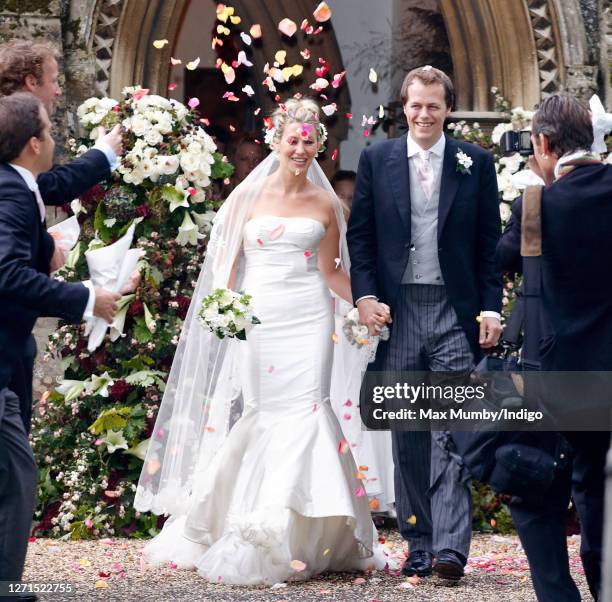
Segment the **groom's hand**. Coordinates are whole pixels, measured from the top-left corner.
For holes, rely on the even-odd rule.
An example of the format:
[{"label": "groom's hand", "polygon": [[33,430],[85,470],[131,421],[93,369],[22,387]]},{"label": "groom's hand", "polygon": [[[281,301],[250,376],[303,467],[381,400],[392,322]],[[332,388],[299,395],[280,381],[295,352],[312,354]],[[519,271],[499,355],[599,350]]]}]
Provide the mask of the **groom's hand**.
[{"label": "groom's hand", "polygon": [[479,343],[481,347],[487,349],[495,346],[498,342],[502,332],[502,328],[499,319],[492,317],[483,317],[480,323],[480,328]]},{"label": "groom's hand", "polygon": [[389,306],[372,298],[361,299],[357,304],[359,314],[360,322],[368,327],[370,335],[378,335],[385,324],[392,321]]},{"label": "groom's hand", "polygon": [[102,288],[95,288],[95,302],[93,310],[94,316],[102,318],[108,323],[112,323],[113,320],[118,308],[117,302],[121,298],[120,294],[112,292]]},{"label": "groom's hand", "polygon": [[122,129],[120,124],[116,124],[110,132],[106,133],[103,127],[100,125],[100,137],[99,139],[109,145],[117,156],[121,156],[123,153],[123,148]]}]

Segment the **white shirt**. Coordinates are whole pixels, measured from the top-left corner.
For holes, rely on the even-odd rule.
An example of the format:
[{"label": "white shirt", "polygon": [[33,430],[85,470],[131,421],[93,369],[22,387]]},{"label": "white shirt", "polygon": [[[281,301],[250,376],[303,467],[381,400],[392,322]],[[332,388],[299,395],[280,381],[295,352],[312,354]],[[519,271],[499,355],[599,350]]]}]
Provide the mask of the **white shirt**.
[{"label": "white shirt", "polygon": [[[35,194],[41,218],[41,223],[45,218],[45,208],[34,175],[27,169],[19,165],[16,165],[11,163],[10,166],[17,171],[31,191]],[[89,291],[89,297],[83,316],[84,319],[93,318],[93,310],[95,303],[95,290],[90,280],[81,282]]]},{"label": "white shirt", "polygon": [[[434,174],[434,181],[439,178],[441,173],[444,159],[444,155],[446,143],[446,138],[443,133],[435,144],[428,149],[430,152],[429,161]],[[423,150],[415,140],[411,136],[408,132],[407,139],[407,155],[410,161]],[[484,310],[480,313],[483,318],[488,317],[494,318],[501,321],[501,315],[495,311]],[[366,295],[359,298],[355,303],[356,306],[359,301],[368,298],[378,299],[373,295]]]}]

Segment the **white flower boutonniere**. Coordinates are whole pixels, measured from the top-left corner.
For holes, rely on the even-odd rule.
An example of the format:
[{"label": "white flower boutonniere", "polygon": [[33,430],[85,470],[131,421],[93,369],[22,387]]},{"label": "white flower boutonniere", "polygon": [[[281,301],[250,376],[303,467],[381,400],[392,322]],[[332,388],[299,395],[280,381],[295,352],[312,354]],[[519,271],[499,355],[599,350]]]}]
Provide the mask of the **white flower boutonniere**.
[{"label": "white flower boutonniere", "polygon": [[457,163],[457,171],[463,174],[471,174],[470,168],[473,164],[473,161],[471,157],[462,151],[458,151],[456,155]]}]

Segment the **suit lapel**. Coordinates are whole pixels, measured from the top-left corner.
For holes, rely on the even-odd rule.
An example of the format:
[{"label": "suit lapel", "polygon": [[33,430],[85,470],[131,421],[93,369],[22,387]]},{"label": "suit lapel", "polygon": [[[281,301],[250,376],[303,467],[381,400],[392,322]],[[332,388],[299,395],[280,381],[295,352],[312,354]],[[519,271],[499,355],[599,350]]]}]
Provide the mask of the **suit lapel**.
[{"label": "suit lapel", "polygon": [[390,184],[397,207],[405,229],[410,233],[411,221],[411,207],[409,177],[409,170],[407,152],[407,133],[396,140],[390,153],[387,166]]},{"label": "suit lapel", "polygon": [[438,212],[438,240],[439,240],[451,207],[456,195],[462,175],[456,168],[456,154],[459,148],[455,140],[447,136],[446,141],[442,171],[439,203]]}]

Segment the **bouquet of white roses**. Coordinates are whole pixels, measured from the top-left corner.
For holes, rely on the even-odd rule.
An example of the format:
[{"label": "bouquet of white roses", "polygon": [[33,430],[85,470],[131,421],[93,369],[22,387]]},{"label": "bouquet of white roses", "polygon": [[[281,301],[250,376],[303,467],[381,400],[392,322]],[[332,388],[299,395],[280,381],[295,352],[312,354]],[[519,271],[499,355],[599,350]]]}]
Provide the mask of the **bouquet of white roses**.
[{"label": "bouquet of white roses", "polygon": [[202,325],[208,328],[221,339],[227,337],[246,341],[246,336],[253,326],[262,322],[254,315],[250,302],[251,297],[245,294],[241,294],[226,288],[219,288],[203,299],[198,315],[198,319]]},{"label": "bouquet of white roses", "polygon": [[[359,312],[357,308],[353,308],[345,316],[342,328],[347,340],[353,345],[360,347],[371,343],[368,327],[360,323],[359,318]],[[383,340],[388,340],[390,334],[387,326],[385,326],[380,330],[379,338]]]}]

